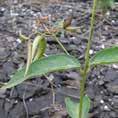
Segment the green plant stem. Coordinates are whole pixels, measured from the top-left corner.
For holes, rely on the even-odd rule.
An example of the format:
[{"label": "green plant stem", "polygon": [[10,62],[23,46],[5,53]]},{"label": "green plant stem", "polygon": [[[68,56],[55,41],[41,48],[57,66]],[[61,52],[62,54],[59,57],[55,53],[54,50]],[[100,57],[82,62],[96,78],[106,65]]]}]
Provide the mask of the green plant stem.
[{"label": "green plant stem", "polygon": [[80,100],[79,113],[79,118],[82,118],[82,113],[83,103],[83,99],[85,92],[85,85],[87,76],[88,75],[83,73],[82,78],[82,80],[80,82]]},{"label": "green plant stem", "polygon": [[[88,40],[87,47],[85,55],[85,68],[87,68],[89,67],[89,60],[90,60],[89,56],[90,56],[89,52],[91,45],[93,37],[94,30],[95,18],[96,11],[97,5],[97,0],[93,0],[92,16],[91,21],[90,30],[89,39]],[[85,70],[86,70],[87,69],[85,69]]]},{"label": "green plant stem", "polygon": [[80,90],[80,99],[79,114],[79,118],[82,118],[82,114],[83,104],[83,99],[85,92],[85,85],[88,72],[90,69],[90,65],[89,64],[90,60],[90,56],[89,52],[91,45],[93,37],[94,30],[95,18],[97,4],[97,0],[93,0],[92,16],[91,21],[90,32],[88,41],[87,46],[86,52],[85,55],[85,63],[84,68],[81,73],[82,79],[80,85],[81,83]]}]

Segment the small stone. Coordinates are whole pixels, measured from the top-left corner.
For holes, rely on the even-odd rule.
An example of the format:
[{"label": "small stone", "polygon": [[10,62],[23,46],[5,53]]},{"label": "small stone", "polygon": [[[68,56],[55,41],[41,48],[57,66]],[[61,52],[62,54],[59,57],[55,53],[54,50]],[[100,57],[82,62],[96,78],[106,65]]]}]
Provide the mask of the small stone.
[{"label": "small stone", "polygon": [[2,6],[1,11],[5,11],[5,8],[3,7]]},{"label": "small stone", "polygon": [[29,102],[32,102],[33,100],[33,98],[31,98],[30,97]]},{"label": "small stone", "polygon": [[72,12],[74,10],[70,9],[69,8],[69,12]]},{"label": "small stone", "polygon": [[103,104],[104,102],[104,100],[100,100],[100,103]]},{"label": "small stone", "polygon": [[18,103],[18,99],[17,101],[16,99],[14,103],[17,104]]},{"label": "small stone", "polygon": [[110,22],[115,23],[115,21],[113,20]]},{"label": "small stone", "polygon": [[102,78],[100,77],[102,76],[98,75],[98,79]]},{"label": "small stone", "polygon": [[104,107],[105,112],[106,111],[110,111],[109,107],[106,105]]},{"label": "small stone", "polygon": [[111,66],[115,69],[118,69],[118,64],[114,64]]},{"label": "small stone", "polygon": [[109,10],[106,14],[108,17],[110,14]]},{"label": "small stone", "polygon": [[102,81],[101,79],[99,82],[99,85],[103,85],[104,83],[103,79]]},{"label": "small stone", "polygon": [[92,50],[90,50],[89,53],[91,55],[95,52]]},{"label": "small stone", "polygon": [[71,37],[72,40],[75,40],[77,38],[75,37]]},{"label": "small stone", "polygon": [[111,102],[112,100],[113,99],[109,99],[107,100]]},{"label": "small stone", "polygon": [[114,105],[114,102],[111,102],[111,105]]},{"label": "small stone", "polygon": [[54,79],[54,78],[53,74],[50,74],[49,77],[46,77],[50,80],[48,81],[53,81]]},{"label": "small stone", "polygon": [[105,47],[104,43],[103,45],[102,43],[101,48],[104,49]]},{"label": "small stone", "polygon": [[19,39],[16,40],[20,45],[21,41],[20,39]]},{"label": "small stone", "polygon": [[99,92],[102,94],[105,92],[101,91]]}]

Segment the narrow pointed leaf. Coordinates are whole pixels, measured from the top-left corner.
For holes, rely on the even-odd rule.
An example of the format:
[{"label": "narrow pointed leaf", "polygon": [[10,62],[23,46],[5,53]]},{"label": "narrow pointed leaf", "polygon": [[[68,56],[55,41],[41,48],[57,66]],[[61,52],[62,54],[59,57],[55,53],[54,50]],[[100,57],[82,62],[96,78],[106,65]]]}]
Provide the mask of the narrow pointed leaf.
[{"label": "narrow pointed leaf", "polygon": [[118,63],[118,47],[110,47],[112,48],[107,48],[103,50],[98,52],[91,58],[90,63],[92,65],[98,65],[109,64]]},{"label": "narrow pointed leaf", "polygon": [[63,54],[59,55],[57,55],[46,57],[41,58],[41,59],[34,62],[30,65],[27,75],[24,78],[25,68],[21,70],[20,70],[17,72],[15,74],[6,85],[3,86],[2,89],[10,88],[15,86],[23,82],[24,80],[31,79],[32,77],[44,75],[44,74],[55,71],[64,70],[76,68],[79,68],[80,66],[80,64],[77,59],[71,56]]},{"label": "narrow pointed leaf", "polygon": [[[80,104],[72,101],[70,98],[66,98],[65,103],[66,101],[66,107],[69,115],[73,118],[79,118],[79,108]],[[90,100],[88,96],[84,96],[83,101],[83,105],[82,114],[82,118],[88,118],[88,114],[90,107]]]}]

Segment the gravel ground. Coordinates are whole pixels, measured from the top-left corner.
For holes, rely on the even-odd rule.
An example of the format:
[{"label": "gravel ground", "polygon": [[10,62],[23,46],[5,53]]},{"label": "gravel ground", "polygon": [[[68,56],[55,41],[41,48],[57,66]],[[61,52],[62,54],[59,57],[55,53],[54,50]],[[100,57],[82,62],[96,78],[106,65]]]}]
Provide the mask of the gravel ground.
[{"label": "gravel ground", "polygon": [[[18,10],[18,15],[14,17],[14,15],[10,17],[9,6],[4,4],[0,6],[0,80],[1,84],[7,82],[12,74],[19,68],[21,68],[25,65],[27,52],[26,49],[26,43],[24,44],[20,43],[18,35],[19,31],[22,31],[26,35],[30,34],[33,29],[41,30],[34,22],[37,16],[48,16],[54,18],[49,22],[54,23],[58,19],[64,19],[72,15],[73,17],[72,21],[72,25],[80,27],[80,31],[77,33],[66,33],[60,37],[60,40],[70,54],[78,58],[82,63],[84,58],[84,54],[88,37],[90,23],[91,9],[91,2],[84,3],[80,2],[62,2],[60,3],[46,4],[44,5],[36,3],[33,3],[31,7],[27,5],[22,6],[22,10]],[[48,77],[52,78],[53,82],[55,86],[54,88],[56,96],[55,100],[56,104],[54,107],[51,86],[45,77],[35,78],[29,81],[26,81],[19,85],[11,89],[5,90],[0,90],[0,118],[69,118],[65,108],[64,99],[65,97],[69,96],[74,99],[79,100],[79,89],[76,80],[81,78],[79,74],[74,70],[61,73],[57,72],[49,74]],[[86,92],[90,97],[92,102],[90,112],[90,118],[118,118],[118,64],[113,65],[100,67],[99,66],[92,70],[87,80],[86,87],[87,91]],[[118,45],[118,8],[117,5],[114,9],[109,11],[109,15],[107,15],[104,19],[99,16],[99,14],[95,17],[97,17],[93,43],[90,52],[91,56],[92,55],[101,49],[112,46],[113,44]],[[47,55],[59,53],[62,53],[63,51],[59,46],[53,39],[48,37],[46,40],[48,44],[46,53]]]}]

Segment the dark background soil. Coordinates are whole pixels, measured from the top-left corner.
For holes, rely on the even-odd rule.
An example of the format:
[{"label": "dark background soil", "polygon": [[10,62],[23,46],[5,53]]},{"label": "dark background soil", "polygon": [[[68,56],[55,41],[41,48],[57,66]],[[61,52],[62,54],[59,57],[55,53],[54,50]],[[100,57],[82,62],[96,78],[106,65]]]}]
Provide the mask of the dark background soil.
[{"label": "dark background soil", "polygon": [[[38,15],[56,17],[50,22],[52,23],[59,19],[64,19],[71,15],[73,15],[72,25],[80,27],[80,32],[71,34],[66,32],[65,35],[61,35],[60,40],[70,54],[80,59],[80,62],[83,62],[84,58],[84,54],[88,37],[90,23],[91,9],[91,2],[77,2],[79,1],[71,2],[67,1],[65,2],[61,2],[51,3],[45,2],[44,5],[41,1],[40,3],[34,0],[32,4],[32,7],[28,5],[23,5],[21,11],[21,8],[18,12],[18,16],[15,17],[10,15],[10,9],[9,4],[0,4],[0,80],[1,84],[7,82],[12,74],[19,68],[21,68],[25,65],[27,52],[26,49],[26,43],[24,44],[20,43],[19,40],[18,32],[21,31],[27,35],[31,33],[32,29],[37,28],[34,22],[36,16]],[[77,80],[81,78],[77,71],[73,70],[64,72],[57,72],[49,74],[48,73],[48,77],[51,78],[54,85],[55,97],[55,105],[53,105],[53,96],[52,92],[51,85],[48,80],[44,77],[34,78],[32,80],[23,82],[23,83],[13,88],[6,90],[0,90],[0,118],[69,118],[65,108],[64,98],[68,96],[75,100],[79,100],[79,90]],[[97,67],[91,71],[87,79],[86,88],[86,94],[91,97],[91,101],[90,118],[118,118],[118,65],[116,64],[107,66]],[[118,6],[116,5],[113,10],[109,10],[109,15],[103,18],[96,16],[96,23],[93,43],[90,51],[91,55],[92,55],[101,49],[112,46],[113,44],[118,45]],[[49,37],[46,39],[48,44],[46,54],[48,55],[52,54],[63,53],[63,51],[57,43],[51,38]],[[37,30],[41,30],[39,27]]]}]

